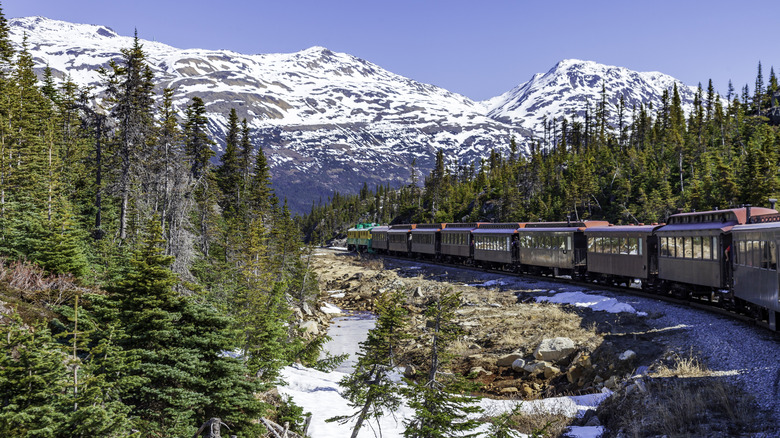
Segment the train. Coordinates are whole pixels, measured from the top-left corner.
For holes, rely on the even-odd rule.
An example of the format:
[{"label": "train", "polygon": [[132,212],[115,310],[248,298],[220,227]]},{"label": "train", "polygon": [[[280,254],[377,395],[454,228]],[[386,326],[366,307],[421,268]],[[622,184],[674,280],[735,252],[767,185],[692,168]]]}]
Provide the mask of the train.
[{"label": "train", "polygon": [[776,331],[780,309],[778,258],[780,243],[780,213],[773,208],[747,206],[731,209],[673,214],[663,224],[614,225],[604,221],[590,220],[557,222],[459,223],[398,224],[394,225],[360,224],[349,230],[347,243],[350,250],[428,260],[538,276],[567,277],[577,281],[615,286],[638,287],[648,292],[704,301],[747,315]]}]

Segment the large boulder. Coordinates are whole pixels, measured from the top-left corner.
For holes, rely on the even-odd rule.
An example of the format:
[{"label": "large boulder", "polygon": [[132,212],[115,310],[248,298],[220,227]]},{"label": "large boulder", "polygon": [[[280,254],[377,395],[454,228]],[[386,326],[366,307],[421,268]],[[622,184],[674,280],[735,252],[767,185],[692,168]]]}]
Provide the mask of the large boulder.
[{"label": "large boulder", "polygon": [[534,352],[534,356],[537,360],[553,362],[556,362],[567,357],[572,353],[576,351],[576,347],[574,343],[571,339],[564,337],[557,337],[555,338],[548,338],[543,340]]}]

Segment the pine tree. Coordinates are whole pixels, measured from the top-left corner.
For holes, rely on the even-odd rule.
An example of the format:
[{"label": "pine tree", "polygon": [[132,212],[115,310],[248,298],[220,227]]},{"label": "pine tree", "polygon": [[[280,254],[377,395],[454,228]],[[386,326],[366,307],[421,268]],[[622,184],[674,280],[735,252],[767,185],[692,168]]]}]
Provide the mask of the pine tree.
[{"label": "pine tree", "polygon": [[456,339],[459,329],[454,322],[455,312],[460,305],[460,294],[447,289],[429,304],[425,314],[428,319],[427,326],[431,328],[428,377],[424,383],[409,382],[409,386],[404,392],[409,400],[408,404],[415,412],[414,417],[405,422],[404,438],[438,438],[459,436],[468,437],[478,436],[471,432],[480,424],[474,419],[468,419],[468,415],[481,412],[481,408],[474,405],[477,399],[463,393],[466,389],[460,380],[450,378],[440,378],[441,368],[446,365],[448,358],[446,347]]},{"label": "pine tree", "polygon": [[2,345],[0,352],[0,433],[4,436],[53,438],[66,435],[62,429],[68,419],[67,411],[69,406],[66,396],[67,378],[68,374],[65,364],[65,354],[54,341],[45,326],[25,327],[18,318],[14,318],[9,324],[0,324],[0,341]]},{"label": "pine tree", "polygon": [[238,117],[234,108],[232,109],[228,118],[228,131],[225,140],[226,144],[224,152],[220,158],[220,165],[216,168],[217,178],[221,192],[220,206],[222,207],[226,219],[235,218],[238,214],[242,180],[242,172],[239,154],[239,132]]},{"label": "pine tree", "polygon": [[402,340],[407,337],[406,329],[408,313],[404,308],[405,294],[400,290],[386,292],[380,296],[376,304],[377,318],[375,327],[369,331],[367,339],[360,344],[360,357],[352,373],[341,380],[340,386],[345,389],[343,395],[353,409],[358,409],[353,414],[331,418],[327,420],[345,423],[353,419],[356,421],[351,436],[356,438],[364,422],[368,420],[378,420],[387,412],[394,412],[401,404],[400,388],[391,378],[391,371],[396,365],[396,353]]},{"label": "pine tree", "polygon": [[123,49],[121,63],[109,62],[110,70],[104,69],[100,71],[106,79],[108,101],[111,106],[111,115],[116,121],[119,130],[118,147],[115,153],[115,158],[118,163],[117,190],[120,198],[119,235],[120,239],[125,239],[127,235],[128,218],[133,187],[132,186],[134,177],[139,174],[145,164],[138,159],[148,154],[147,149],[152,142],[154,93],[153,73],[147,63],[144,51],[136,32],[132,48]]},{"label": "pine tree", "polygon": [[184,128],[185,148],[186,153],[190,162],[191,176],[196,180],[201,179],[206,172],[210,158],[215,154],[211,148],[214,143],[209,137],[207,127],[208,121],[205,115],[206,110],[205,105],[202,99],[196,96],[192,98],[192,102],[187,108],[187,115]]},{"label": "pine tree", "polygon": [[222,352],[234,349],[235,334],[228,330],[232,323],[209,308],[178,295],[173,289],[176,278],[169,268],[173,258],[164,255],[159,219],[152,219],[149,225],[148,238],[134,256],[130,272],[113,290],[121,323],[128,336],[121,341],[124,348],[138,355],[140,363],[135,374],[146,382],[132,394],[126,394],[126,400],[133,405],[133,413],[141,417],[144,436],[164,435],[168,436],[192,434],[195,427],[213,414],[231,422],[231,427],[255,429],[250,419],[260,413],[261,405],[252,395],[257,383],[245,378],[238,360],[223,356]]}]

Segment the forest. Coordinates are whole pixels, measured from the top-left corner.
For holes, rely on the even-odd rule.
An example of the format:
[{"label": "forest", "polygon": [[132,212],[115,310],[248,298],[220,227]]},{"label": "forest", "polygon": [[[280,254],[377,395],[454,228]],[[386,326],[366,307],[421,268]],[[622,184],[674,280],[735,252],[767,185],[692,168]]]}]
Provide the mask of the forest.
[{"label": "forest", "polygon": [[202,99],[193,97],[180,121],[169,90],[158,91],[138,36],[117,61],[101,70],[104,90],[82,89],[68,78],[56,80],[48,67],[39,80],[26,42],[16,50],[11,44],[7,19],[0,13],[0,344],[0,434],[13,437],[190,436],[209,418],[219,417],[235,435],[258,437],[266,432],[258,418],[291,421],[295,430],[302,413],[292,402],[273,403],[259,396],[277,385],[280,368],[298,361],[313,367],[328,365],[317,359],[326,336],[302,336],[292,312],[317,296],[316,278],[308,273],[306,250],[285,202],[275,198],[264,153],[252,143],[248,125],[231,110],[224,154],[215,162]]},{"label": "forest", "polygon": [[686,115],[676,86],[663,93],[661,107],[643,106],[627,108],[623,96],[617,96],[617,105],[610,104],[603,86],[599,101],[588,104],[584,117],[569,116],[544,121],[543,135],[529,141],[527,153],[512,139],[508,157],[495,152],[478,162],[453,162],[439,150],[434,169],[420,182],[414,162],[410,163],[410,181],[403,187],[379,186],[371,190],[365,185],[357,195],[336,193],[328,199],[315,204],[301,222],[307,241],[318,243],[343,236],[349,227],[361,222],[388,224],[492,221],[497,222],[549,221],[598,219],[617,224],[662,223],[669,215],[683,211],[704,211],[744,205],[769,206],[769,200],[780,195],[778,168],[780,153],[778,80],[772,67],[766,83],[760,62],[753,91],[746,84],[739,94],[730,83],[725,97],[715,92],[711,79],[705,89],[699,84],[691,112]]}]

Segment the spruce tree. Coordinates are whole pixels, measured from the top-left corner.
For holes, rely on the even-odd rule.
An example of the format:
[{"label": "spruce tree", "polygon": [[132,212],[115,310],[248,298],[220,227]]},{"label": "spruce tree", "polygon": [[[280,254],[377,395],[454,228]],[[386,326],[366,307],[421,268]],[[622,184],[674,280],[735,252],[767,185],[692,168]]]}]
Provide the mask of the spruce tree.
[{"label": "spruce tree", "polygon": [[453,292],[450,287],[430,302],[425,313],[431,331],[428,358],[428,376],[424,382],[410,382],[404,393],[407,397],[409,406],[415,411],[414,416],[405,422],[404,438],[439,438],[459,436],[466,437],[473,437],[478,435],[471,432],[480,424],[474,419],[469,419],[467,415],[480,413],[482,409],[475,405],[478,400],[463,392],[468,390],[459,378],[440,376],[442,369],[448,362],[448,355],[446,349],[457,337],[460,328],[454,323],[455,312],[460,305],[460,294]]},{"label": "spruce tree", "polygon": [[353,372],[341,380],[340,386],[345,389],[343,395],[349,402],[350,407],[358,410],[351,414],[331,418],[326,421],[338,421],[342,423],[355,419],[351,437],[356,438],[364,422],[370,420],[379,420],[385,413],[395,411],[401,404],[400,388],[391,375],[396,364],[396,357],[401,341],[409,336],[406,330],[408,313],[404,307],[405,296],[402,290],[384,292],[376,302],[377,318],[375,327],[369,331],[367,339],[360,343],[360,356]]}]

